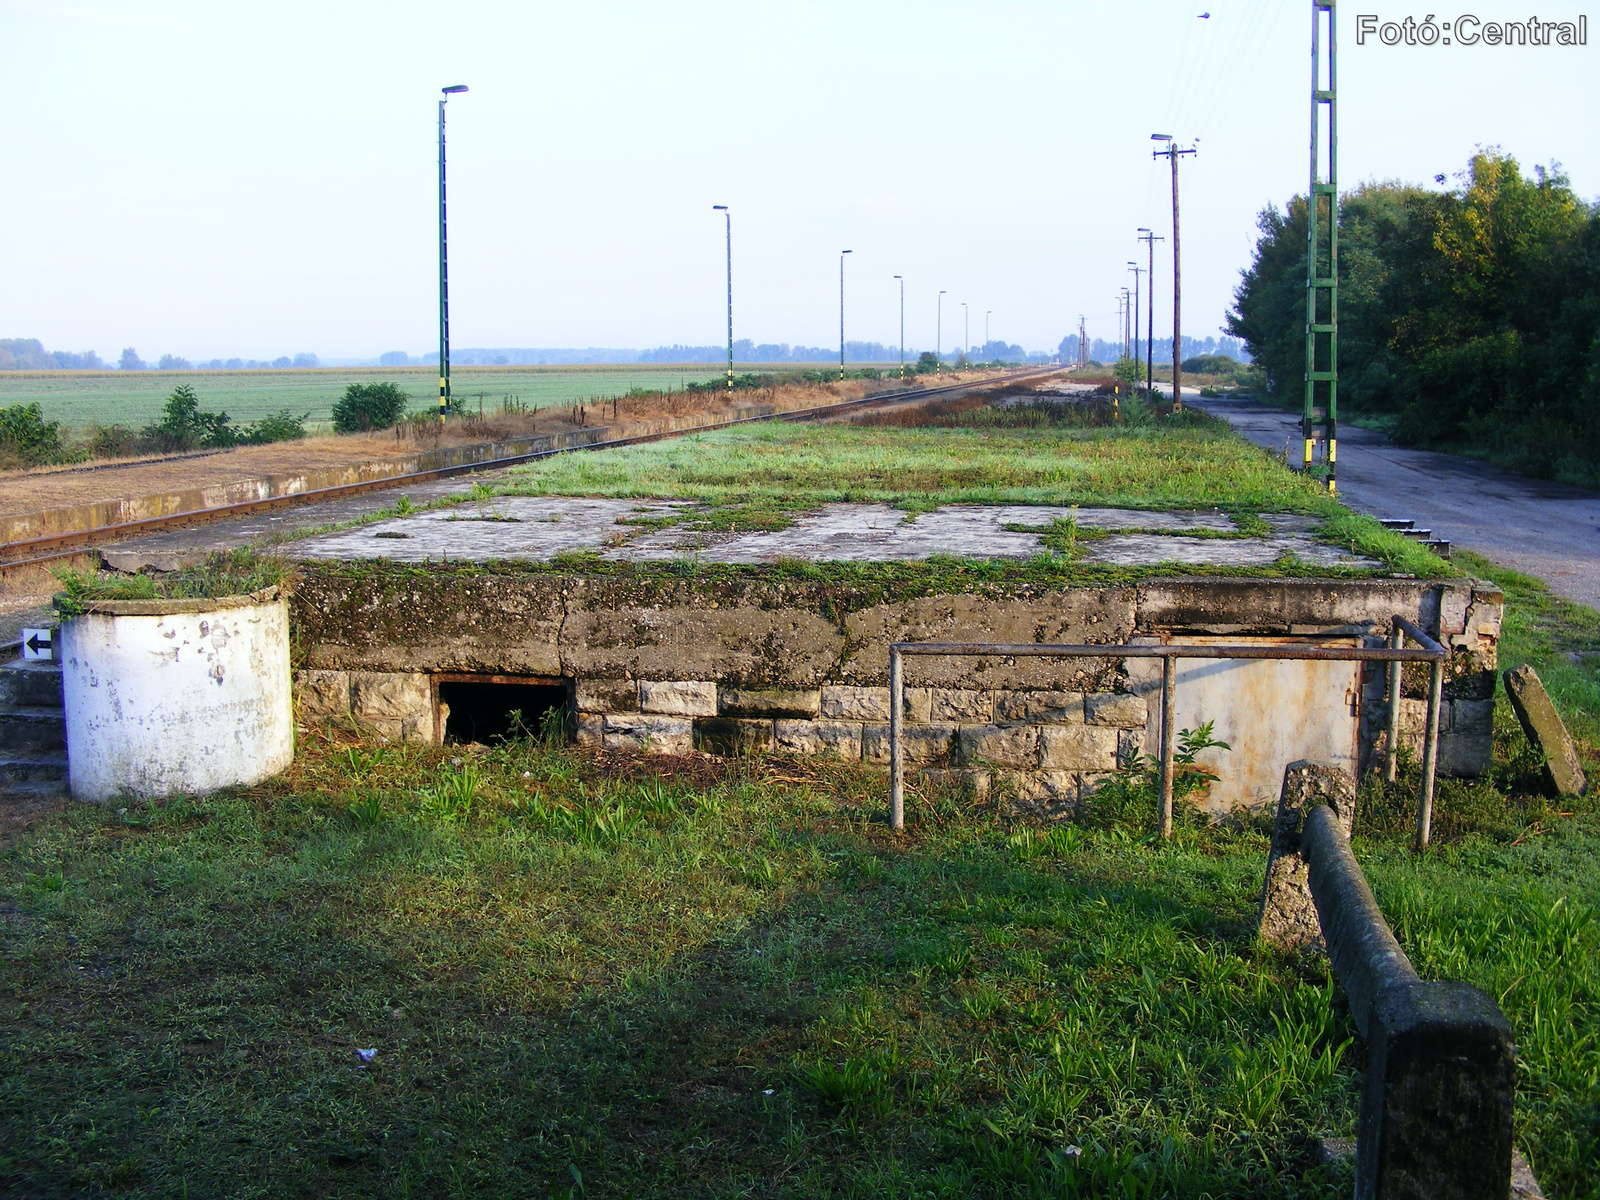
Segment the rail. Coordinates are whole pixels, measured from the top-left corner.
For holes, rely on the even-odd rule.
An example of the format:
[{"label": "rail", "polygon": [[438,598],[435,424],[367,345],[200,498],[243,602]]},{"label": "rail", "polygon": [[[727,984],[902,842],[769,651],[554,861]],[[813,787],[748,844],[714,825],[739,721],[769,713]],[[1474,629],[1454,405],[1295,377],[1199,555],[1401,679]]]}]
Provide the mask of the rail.
[{"label": "rail", "polygon": [[520,454],[293,493],[80,530],[0,543],[0,572],[73,557],[90,546],[140,534],[299,505],[320,503],[375,491],[423,483],[464,474],[495,470],[559,454],[607,449],[647,443],[695,433],[710,432],[758,422],[815,420],[891,402],[914,402],[931,397],[1038,378],[1059,372],[1057,367],[1041,371],[1021,371],[1000,377],[936,387],[875,393],[852,400],[806,408],[733,419],[667,431],[604,440],[576,446],[554,447]]},{"label": "rail", "polygon": [[[1381,662],[1389,664],[1389,738],[1386,767],[1388,779],[1394,780],[1399,719],[1400,679],[1404,662],[1429,662],[1432,666],[1417,833],[1419,848],[1428,845],[1435,785],[1443,668],[1450,651],[1408,619],[1395,614],[1389,647],[1274,646],[1178,643],[1144,645],[1007,643],[894,643],[890,645],[890,821],[896,830],[904,827],[904,761],[902,739],[905,656],[974,657],[1146,658],[1162,660],[1160,834],[1171,837],[1174,782],[1176,659],[1206,659]],[[1406,648],[1404,638],[1409,636],[1418,645]]]}]

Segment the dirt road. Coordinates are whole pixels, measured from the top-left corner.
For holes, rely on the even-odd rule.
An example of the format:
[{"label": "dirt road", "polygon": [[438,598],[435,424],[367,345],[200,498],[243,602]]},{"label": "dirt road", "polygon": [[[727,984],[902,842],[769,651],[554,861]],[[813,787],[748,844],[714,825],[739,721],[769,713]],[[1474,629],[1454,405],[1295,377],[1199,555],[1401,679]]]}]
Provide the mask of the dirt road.
[{"label": "dirt road", "polygon": [[[1409,518],[1456,545],[1479,553],[1513,569],[1543,579],[1557,595],[1600,609],[1600,495],[1565,485],[1518,475],[1481,461],[1397,446],[1380,434],[1348,425],[1339,430],[1338,483],[1343,500],[1353,508],[1377,517]],[[1201,399],[1185,387],[1184,401],[1225,419],[1252,442],[1274,451],[1299,445],[1299,416],[1249,400]]]}]

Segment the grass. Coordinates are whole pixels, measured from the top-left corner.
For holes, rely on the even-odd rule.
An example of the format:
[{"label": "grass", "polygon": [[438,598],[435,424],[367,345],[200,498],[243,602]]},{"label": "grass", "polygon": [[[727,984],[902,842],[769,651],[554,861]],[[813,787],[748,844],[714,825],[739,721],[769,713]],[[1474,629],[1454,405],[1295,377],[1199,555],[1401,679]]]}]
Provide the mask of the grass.
[{"label": "grass", "polygon": [[[1321,964],[1263,954],[1250,937],[1267,845],[1261,829],[1183,825],[1171,846],[1148,838],[1150,797],[1136,788],[1080,825],[1040,829],[933,789],[915,798],[905,836],[886,830],[882,778],[807,761],[589,758],[531,739],[484,750],[362,746],[330,729],[308,732],[293,773],[268,788],[118,812],[86,806],[53,818],[0,853],[0,1190],[31,1196],[891,1196],[1345,1196],[1349,1168],[1318,1165],[1314,1138],[1354,1132],[1361,1057],[1342,998]],[[1459,822],[1422,858],[1377,819],[1357,844],[1379,897],[1424,976],[1466,978],[1502,999],[1522,1056],[1517,1139],[1554,1197],[1600,1197],[1590,1166],[1600,1151],[1600,928],[1594,917],[1600,825],[1592,804],[1548,824],[1502,799],[1501,824]]]},{"label": "grass", "polygon": [[784,528],[797,514],[831,502],[883,502],[916,513],[948,504],[1100,505],[1150,510],[1219,508],[1231,512],[1246,530],[1260,512],[1303,513],[1323,518],[1328,539],[1384,562],[1386,570],[1433,578],[1455,572],[1418,544],[1344,508],[1309,481],[1231,432],[1224,423],[1191,412],[1182,424],[1165,425],[1159,420],[1137,428],[1088,428],[1057,424],[1020,428],[918,428],[774,423],[698,434],[656,443],[589,454],[558,456],[512,470],[503,493],[698,499],[709,509],[695,516],[714,529]]},{"label": "grass", "polygon": [[63,618],[81,614],[97,601],[202,598],[247,595],[263,589],[289,583],[292,571],[286,561],[270,555],[260,555],[248,547],[211,553],[202,563],[157,575],[65,569],[55,573],[61,588],[55,599],[56,612]]},{"label": "grass", "polygon": [[[437,370],[430,368],[332,368],[272,370],[0,372],[0,407],[38,402],[46,418],[72,430],[94,425],[140,428],[159,420],[166,397],[181,382],[194,387],[207,411],[226,411],[237,425],[253,422],[287,407],[295,413],[310,412],[309,429],[321,433],[331,422],[331,406],[351,383],[394,382],[410,395],[416,408],[437,402]],[[512,396],[531,409],[623,395],[633,388],[680,388],[687,382],[704,382],[717,376],[715,366],[664,366],[643,364],[563,367],[452,367],[452,393],[473,412],[481,394],[484,413],[499,412],[503,397]]]}]

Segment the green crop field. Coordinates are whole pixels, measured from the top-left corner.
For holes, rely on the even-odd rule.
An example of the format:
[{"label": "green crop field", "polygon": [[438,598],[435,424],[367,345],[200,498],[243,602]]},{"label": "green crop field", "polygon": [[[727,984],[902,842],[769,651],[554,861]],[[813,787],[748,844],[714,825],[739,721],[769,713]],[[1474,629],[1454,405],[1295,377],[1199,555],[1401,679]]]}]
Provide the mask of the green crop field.
[{"label": "green crop field", "polygon": [[[311,429],[329,423],[333,403],[351,383],[394,382],[410,395],[418,408],[437,401],[437,375],[434,368],[343,368],[238,370],[5,372],[0,374],[0,407],[38,402],[47,418],[69,428],[118,424],[135,429],[158,421],[165,398],[180,382],[193,386],[206,410],[227,412],[237,423],[250,423],[287,406],[295,415],[309,411]],[[662,389],[715,378],[722,373],[715,365],[624,364],[565,367],[465,367],[452,370],[452,391],[458,400],[475,407],[480,397],[485,411],[498,410],[504,397],[512,396],[531,408],[568,404],[593,398],[623,395],[632,388]]]}]

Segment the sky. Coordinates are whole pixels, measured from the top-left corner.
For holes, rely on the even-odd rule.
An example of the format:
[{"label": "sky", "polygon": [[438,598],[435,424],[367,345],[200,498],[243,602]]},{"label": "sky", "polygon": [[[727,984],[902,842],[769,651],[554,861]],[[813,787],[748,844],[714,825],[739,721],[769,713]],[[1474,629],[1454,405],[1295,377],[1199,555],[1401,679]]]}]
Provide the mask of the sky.
[{"label": "sky", "polygon": [[[626,347],[719,343],[725,338],[723,221],[712,204],[732,206],[735,336],[827,346],[839,340],[839,251],[852,250],[845,266],[845,327],[850,340],[898,341],[901,274],[908,346],[932,347],[942,289],[941,345],[972,341],[991,335],[1033,350],[1052,348],[1083,318],[1091,336],[1117,338],[1116,295],[1133,284],[1140,225],[1166,237],[1156,255],[1156,336],[1171,335],[1171,189],[1167,163],[1150,160],[1154,131],[1199,147],[1180,167],[1185,335],[1216,335],[1251,250],[1258,211],[1305,190],[1308,171],[1310,5],[1299,0],[987,0],[621,3],[197,2],[0,0],[8,95],[0,169],[0,217],[11,247],[0,276],[0,336],[39,337],[48,348],[191,358],[427,354],[436,346],[436,120],[440,87],[469,84],[448,106],[452,343],[459,347]],[[1582,197],[1600,197],[1600,20],[1583,47],[1355,44],[1357,9],[1389,22],[1428,13],[1366,0],[1340,12],[1340,184],[1392,178],[1421,183],[1462,171],[1476,146],[1501,146],[1528,167],[1560,161]],[[1530,0],[1475,0],[1480,21],[1527,19]],[[1575,21],[1584,4],[1539,0],[1540,18]]]}]

